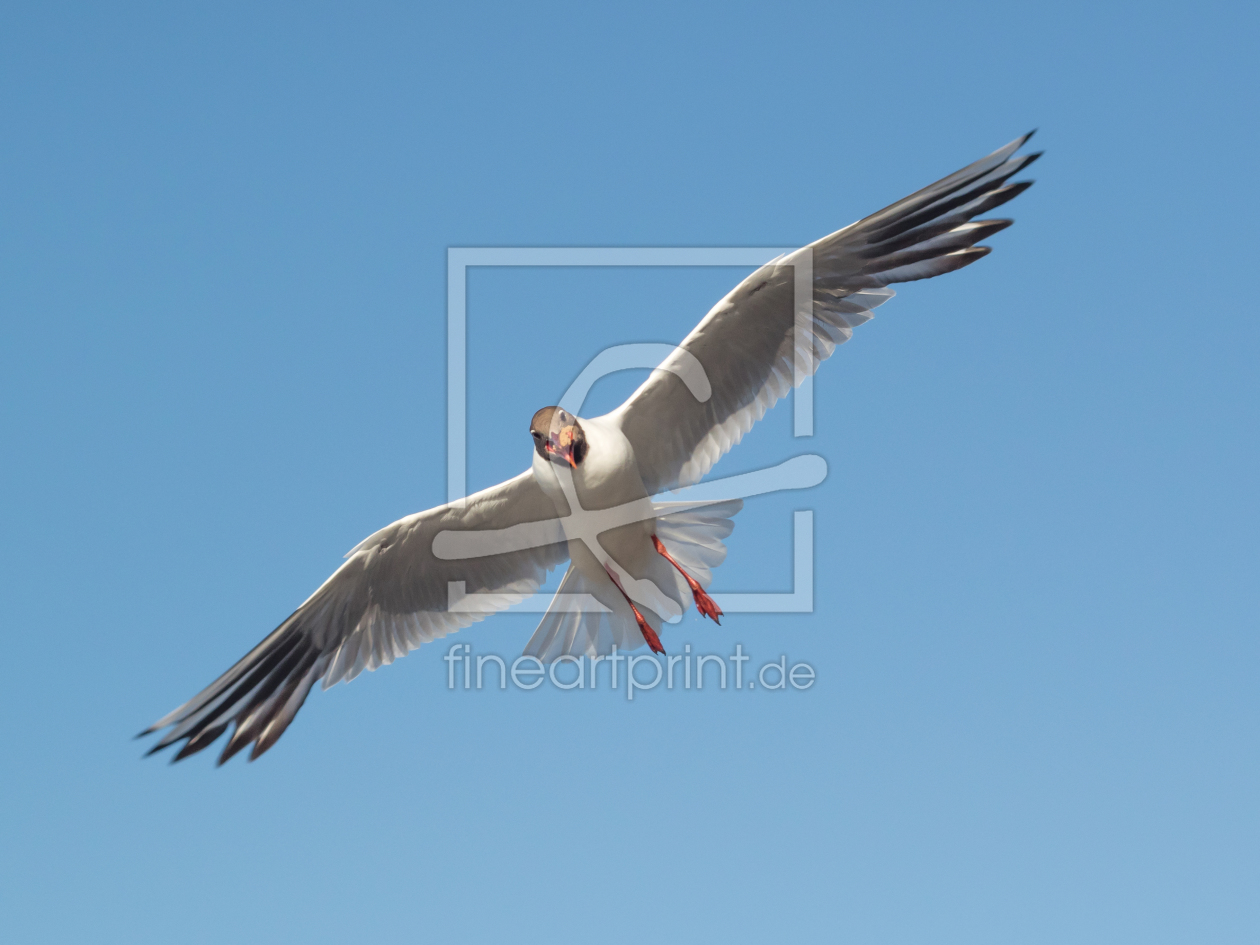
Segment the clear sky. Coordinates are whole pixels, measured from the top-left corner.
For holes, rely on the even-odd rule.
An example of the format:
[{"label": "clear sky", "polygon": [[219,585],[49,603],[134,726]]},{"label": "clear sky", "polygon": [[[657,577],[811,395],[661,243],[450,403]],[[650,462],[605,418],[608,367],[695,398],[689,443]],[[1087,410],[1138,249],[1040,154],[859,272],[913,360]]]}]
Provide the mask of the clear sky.
[{"label": "clear sky", "polygon": [[[864,3],[693,6],[277,4],[7,4],[0,18],[0,577],[6,678],[0,699],[0,937],[13,942],[428,941],[515,942],[1244,943],[1260,939],[1257,347],[1257,17],[1246,3]],[[715,591],[789,590],[793,509],[814,509],[816,583],[812,615],[731,615],[719,629],[692,613],[664,634],[667,648],[809,662],[818,676],[811,690],[599,692],[447,690],[444,642],[311,699],[283,740],[258,763],[143,759],[132,734],[206,685],[299,604],[364,535],[445,498],[446,256],[448,246],[764,246],[808,243],[1037,127],[1045,155],[989,257],[963,272],[905,287],[819,373],[814,438],[794,440],[785,403],[716,469],[724,475],[818,452],[831,468],[821,487],[753,500],[738,517]],[[469,280],[469,484],[476,489],[520,472],[531,458],[526,426],[606,344],[679,340],[746,269],[477,270]],[[478,653],[519,654],[537,618],[509,614],[458,636]],[[639,375],[601,381],[592,408],[614,406]]]}]

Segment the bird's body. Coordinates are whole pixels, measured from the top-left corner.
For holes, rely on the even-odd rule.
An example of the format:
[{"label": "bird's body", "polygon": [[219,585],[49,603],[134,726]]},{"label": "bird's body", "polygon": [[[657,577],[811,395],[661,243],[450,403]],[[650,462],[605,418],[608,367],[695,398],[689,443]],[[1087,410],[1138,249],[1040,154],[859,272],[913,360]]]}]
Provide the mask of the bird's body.
[{"label": "bird's body", "polygon": [[972,218],[1017,196],[1032,182],[1005,183],[1039,155],[1016,156],[1027,135],[907,198],[757,270],[722,299],[623,405],[605,416],[580,419],[555,406],[541,409],[530,423],[535,448],[531,467],[517,477],[451,504],[406,517],[371,535],[348,554],[345,563],[269,636],[211,685],[141,734],[170,726],[153,751],[184,740],[176,760],[204,748],[233,726],[220,763],[251,743],[254,758],[276,743],[317,680],[326,688],[503,609],[537,591],[549,571],[568,561],[569,569],[525,652],[544,660],[643,646],[662,652],[661,623],[681,615],[693,599],[701,613],[717,620],[722,613],[704,591],[722,559],[739,501],[682,504],[662,501],[659,494],[696,483],[786,392],[805,379],[894,293],[886,285],[933,277],[971,264],[989,251],[976,243],[1013,222]]},{"label": "bird's body", "polygon": [[[531,470],[536,482],[551,502],[564,528],[571,565],[581,576],[591,594],[610,611],[633,623],[633,612],[610,575],[614,574],[631,597],[642,604],[643,612],[653,629],[659,631],[660,617],[671,618],[684,612],[684,599],[677,591],[672,568],[654,549],[651,540],[657,529],[649,493],[642,482],[633,447],[622,431],[615,415],[580,420],[589,448],[585,460],[571,469],[535,454]],[[591,513],[621,508],[631,512],[642,509],[631,521],[600,531]]]}]

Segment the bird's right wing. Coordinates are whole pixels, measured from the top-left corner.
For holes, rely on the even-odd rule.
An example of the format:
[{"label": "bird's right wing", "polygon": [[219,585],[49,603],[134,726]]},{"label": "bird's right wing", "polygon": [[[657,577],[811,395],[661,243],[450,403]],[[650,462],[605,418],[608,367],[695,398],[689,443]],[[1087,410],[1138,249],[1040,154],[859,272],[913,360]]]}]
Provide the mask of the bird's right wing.
[{"label": "bird's right wing", "polygon": [[[1013,221],[971,219],[1019,195],[1031,182],[1005,183],[1039,155],[1014,155],[1030,136],[1025,137],[860,221],[758,269],[718,303],[651,376],[613,415],[633,446],[643,481],[651,494],[694,484],[780,399],[852,335],[853,328],[871,318],[871,310],[893,295],[890,284],[927,278],[964,267],[990,252],[976,244]],[[800,293],[803,310],[798,313],[797,273],[811,272]]]},{"label": "bird's right wing", "polygon": [[[234,723],[235,729],[220,758],[220,764],[252,741],[254,759],[275,743],[296,714],[313,684],[322,679],[324,688],[390,662],[418,646],[480,620],[535,593],[549,571],[568,559],[567,545],[553,505],[528,472],[457,502],[406,517],[369,536],[348,554],[345,563],[282,624],[235,665],[195,697],[155,723],[141,735],[172,726],[152,750],[185,740],[175,760],[205,748]],[[433,552],[437,534],[491,532],[514,528],[527,530],[527,539],[511,547],[492,542],[483,553],[451,560]],[[465,597],[452,600],[452,585],[461,582]]]}]

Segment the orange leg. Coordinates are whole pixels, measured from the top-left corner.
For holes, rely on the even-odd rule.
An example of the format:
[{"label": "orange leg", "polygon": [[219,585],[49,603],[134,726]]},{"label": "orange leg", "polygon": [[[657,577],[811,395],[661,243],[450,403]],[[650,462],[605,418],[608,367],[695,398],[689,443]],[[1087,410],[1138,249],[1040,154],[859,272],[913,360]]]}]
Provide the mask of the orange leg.
[{"label": "orange leg", "polygon": [[724,614],[721,610],[695,579],[690,576],[667,551],[662,542],[654,535],[652,539],[657,552],[673,565],[686,580],[692,592],[697,609],[703,615],[711,618],[720,626],[720,617]]},{"label": "orange leg", "polygon": [[625,591],[619,579],[612,569],[605,565],[605,569],[631,608],[639,628],[645,640],[652,651],[663,654],[666,652],[657,634],[651,627]]}]

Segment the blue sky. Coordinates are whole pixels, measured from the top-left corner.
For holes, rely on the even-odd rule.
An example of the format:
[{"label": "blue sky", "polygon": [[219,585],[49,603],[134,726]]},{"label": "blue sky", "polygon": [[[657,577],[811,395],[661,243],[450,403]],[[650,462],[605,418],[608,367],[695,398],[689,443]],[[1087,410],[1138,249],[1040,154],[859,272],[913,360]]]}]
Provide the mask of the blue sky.
[{"label": "blue sky", "polygon": [[[0,27],[0,534],[6,665],[0,817],[0,905],[7,941],[430,941],[1253,942],[1259,933],[1258,609],[1256,214],[1257,16],[1245,4],[875,4],[571,7],[345,5],[10,4]],[[962,272],[905,287],[819,374],[814,438],[794,440],[785,404],[715,470],[723,476],[815,451],[831,468],[820,488],[753,500],[739,516],[715,589],[785,591],[791,584],[791,511],[815,511],[815,613],[729,617],[719,629],[689,613],[666,647],[809,661],[818,681],[808,692],[654,691],[630,704],[617,692],[448,692],[442,643],[311,699],[283,740],[259,763],[144,760],[132,734],[209,682],[301,602],[361,537],[445,497],[446,247],[472,245],[750,246],[805,244],[1037,127],[1046,153],[989,258]],[[607,344],[680,340],[742,270],[479,270],[469,279],[470,486],[513,476],[529,462],[528,419]],[[477,652],[519,653],[535,620],[502,615],[459,637]],[[591,404],[611,408],[638,380],[628,374],[601,381]]]}]

